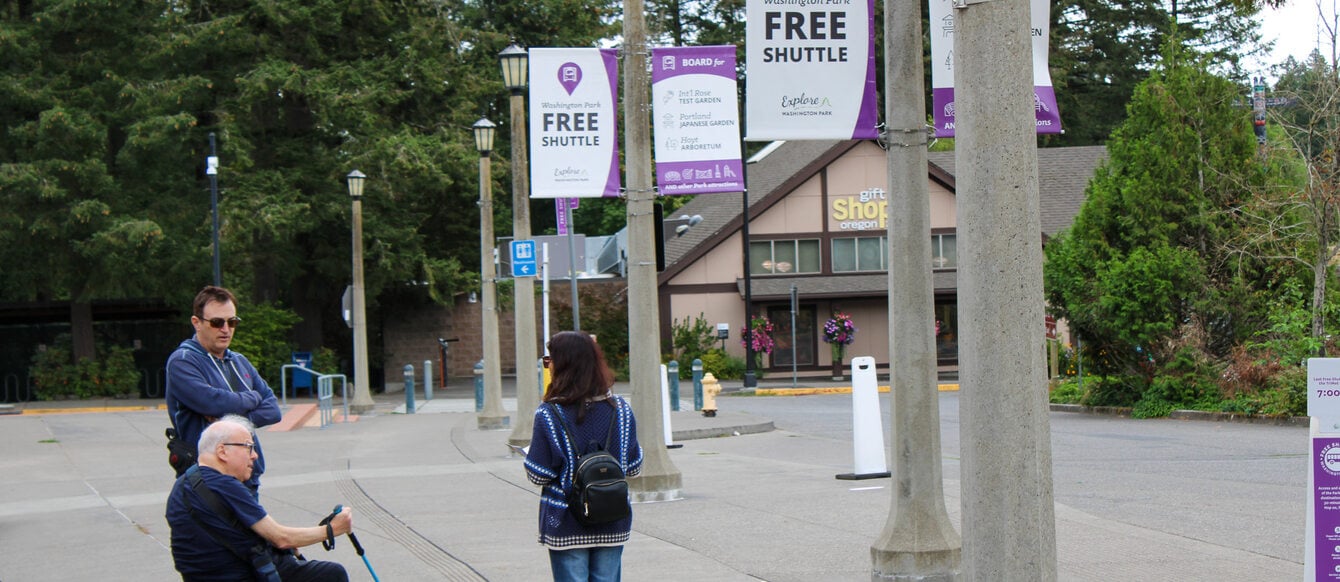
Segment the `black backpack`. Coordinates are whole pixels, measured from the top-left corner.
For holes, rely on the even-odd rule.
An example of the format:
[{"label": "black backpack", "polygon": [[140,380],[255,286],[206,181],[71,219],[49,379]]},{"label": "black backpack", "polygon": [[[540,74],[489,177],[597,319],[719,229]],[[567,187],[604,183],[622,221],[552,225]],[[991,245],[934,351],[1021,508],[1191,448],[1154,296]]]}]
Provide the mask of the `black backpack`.
[{"label": "black backpack", "polygon": [[613,399],[614,410],[604,446],[597,442],[589,442],[585,449],[578,449],[572,437],[577,433],[559,411],[556,404],[550,404],[560,419],[560,428],[578,456],[574,469],[573,488],[567,493],[567,500],[570,511],[579,523],[589,526],[614,522],[629,516],[631,512],[628,493],[628,486],[622,465],[610,452],[612,439],[618,420],[618,401]]}]

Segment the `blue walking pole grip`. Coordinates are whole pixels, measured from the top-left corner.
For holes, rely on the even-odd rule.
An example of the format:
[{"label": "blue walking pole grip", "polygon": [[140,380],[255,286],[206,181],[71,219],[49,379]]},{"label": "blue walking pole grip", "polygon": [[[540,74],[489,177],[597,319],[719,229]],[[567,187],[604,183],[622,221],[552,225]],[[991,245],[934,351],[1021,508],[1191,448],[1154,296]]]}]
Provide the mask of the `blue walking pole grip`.
[{"label": "blue walking pole grip", "polygon": [[[351,530],[347,535],[357,554],[361,557],[375,582],[380,582],[378,577],[366,556],[363,548],[359,542],[356,536]],[[336,505],[333,510],[330,516],[326,517],[320,524],[325,525],[343,510],[343,505]],[[327,550],[332,549],[334,544],[332,540]]]}]

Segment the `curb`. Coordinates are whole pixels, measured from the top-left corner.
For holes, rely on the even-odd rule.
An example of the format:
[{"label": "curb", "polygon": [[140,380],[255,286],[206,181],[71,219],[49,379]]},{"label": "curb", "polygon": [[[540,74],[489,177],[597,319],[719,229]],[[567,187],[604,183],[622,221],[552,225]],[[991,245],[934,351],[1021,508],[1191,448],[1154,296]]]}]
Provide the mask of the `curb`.
[{"label": "curb", "polygon": [[[1174,410],[1166,418],[1174,420],[1188,420],[1222,422],[1233,422],[1264,425],[1308,427],[1310,422],[1310,416],[1274,416],[1190,410]],[[1092,406],[1050,403],[1050,411],[1115,416],[1130,418],[1132,409],[1128,407]]]},{"label": "curb", "polygon": [[164,410],[166,405],[154,405],[112,406],[57,408],[27,408],[7,414],[28,415],[80,414],[85,413],[124,412]]},{"label": "curb", "polygon": [[[854,389],[850,386],[838,386],[836,387],[772,388],[761,388],[747,389],[733,392],[733,394],[764,396],[794,396],[824,394],[849,394]],[[959,391],[959,384],[937,384],[938,390],[942,392]],[[886,393],[890,392],[890,386],[883,385],[878,387],[878,393]]]},{"label": "curb", "polygon": [[773,421],[769,420],[755,424],[732,426],[677,430],[672,430],[672,439],[677,442],[682,441],[737,436],[747,434],[755,434],[773,431],[775,427]]}]

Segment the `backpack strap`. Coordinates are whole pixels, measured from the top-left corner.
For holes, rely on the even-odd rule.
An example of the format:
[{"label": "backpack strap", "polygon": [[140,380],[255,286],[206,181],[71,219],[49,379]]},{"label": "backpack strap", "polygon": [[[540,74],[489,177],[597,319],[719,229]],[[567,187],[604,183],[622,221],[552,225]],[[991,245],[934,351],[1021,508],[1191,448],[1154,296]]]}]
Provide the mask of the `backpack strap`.
[{"label": "backpack strap", "polygon": [[[267,544],[260,540],[250,548],[251,558],[244,556],[233,546],[223,539],[215,529],[204,522],[193,505],[187,501],[186,505],[190,515],[197,525],[219,544],[244,563],[249,564],[263,582],[281,582]],[[200,497],[213,513],[227,521],[233,529],[256,536],[250,529],[242,526],[235,513],[218,495],[203,482],[203,478],[199,474],[199,465],[193,465],[184,472],[193,490]]]},{"label": "backpack strap", "polygon": [[[557,404],[553,402],[547,402],[554,411],[554,413],[559,419],[560,430],[563,432],[566,439],[573,448],[574,452],[580,457],[588,452],[585,446],[579,451],[573,437],[577,433],[568,420],[562,413]],[[610,400],[614,409],[604,446],[604,450],[608,452],[611,450],[612,440],[618,420],[619,412],[619,408],[618,400]]]}]

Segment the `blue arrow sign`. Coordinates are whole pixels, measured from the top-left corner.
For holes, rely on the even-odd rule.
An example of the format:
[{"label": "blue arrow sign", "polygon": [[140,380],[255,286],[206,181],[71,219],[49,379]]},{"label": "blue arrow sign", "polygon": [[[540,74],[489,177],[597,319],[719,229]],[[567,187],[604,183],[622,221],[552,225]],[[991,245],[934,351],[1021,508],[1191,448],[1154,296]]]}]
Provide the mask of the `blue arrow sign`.
[{"label": "blue arrow sign", "polygon": [[535,240],[520,240],[510,242],[512,273],[512,277],[523,277],[536,276],[538,272]]}]

